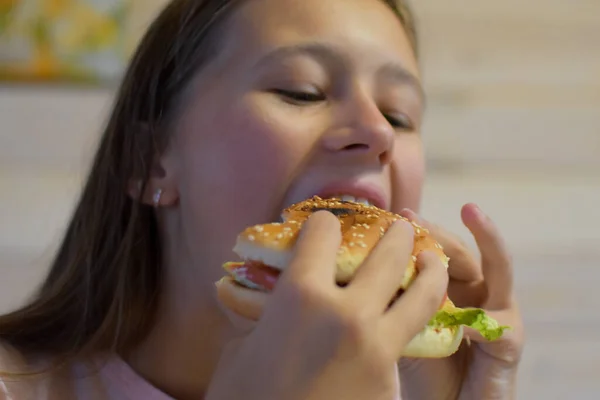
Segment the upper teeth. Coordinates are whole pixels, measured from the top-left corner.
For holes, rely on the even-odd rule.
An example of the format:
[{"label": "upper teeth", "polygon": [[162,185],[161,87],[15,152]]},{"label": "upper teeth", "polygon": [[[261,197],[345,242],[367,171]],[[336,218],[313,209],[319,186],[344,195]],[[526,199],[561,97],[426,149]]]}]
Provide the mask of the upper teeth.
[{"label": "upper teeth", "polygon": [[337,195],[339,196],[334,196],[335,198],[339,198],[343,201],[347,201],[359,203],[367,205],[372,205],[372,204],[368,199],[364,198],[356,198],[355,196],[349,195]]}]

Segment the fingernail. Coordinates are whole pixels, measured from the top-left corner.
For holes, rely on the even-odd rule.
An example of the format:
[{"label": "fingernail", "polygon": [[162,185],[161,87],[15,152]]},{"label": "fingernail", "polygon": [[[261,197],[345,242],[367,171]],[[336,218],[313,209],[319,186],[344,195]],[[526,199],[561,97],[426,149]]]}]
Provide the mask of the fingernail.
[{"label": "fingernail", "polygon": [[411,220],[415,222],[419,222],[420,219],[418,214],[414,211],[413,210],[408,208],[404,208],[401,212],[401,216],[402,215]]},{"label": "fingernail", "polygon": [[482,210],[479,206],[480,205],[475,205],[474,210],[478,219],[484,221],[488,219],[488,217]]},{"label": "fingernail", "polygon": [[224,283],[224,282],[227,278],[227,276],[225,276],[223,277],[217,281],[215,282],[214,283],[215,286],[218,287],[222,284]]},{"label": "fingernail", "polygon": [[400,225],[402,229],[406,230],[406,231],[414,234],[414,229],[411,223],[403,219],[399,219],[393,223],[396,225]]}]

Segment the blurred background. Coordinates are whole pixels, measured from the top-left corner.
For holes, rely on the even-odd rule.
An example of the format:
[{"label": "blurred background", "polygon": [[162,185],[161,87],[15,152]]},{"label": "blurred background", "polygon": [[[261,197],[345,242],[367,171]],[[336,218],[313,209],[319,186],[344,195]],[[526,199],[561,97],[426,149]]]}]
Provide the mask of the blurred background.
[{"label": "blurred background", "polygon": [[[596,399],[600,390],[600,302],[594,292],[600,280],[600,50],[600,0],[505,0],[496,2],[473,0],[413,0],[420,21],[424,75],[429,101],[424,137],[428,152],[429,171],[423,213],[429,218],[471,240],[460,222],[459,209],[466,202],[476,201],[498,222],[514,254],[518,293],[528,329],[528,342],[521,370],[519,399]],[[126,58],[146,26],[166,0],[0,0],[0,225],[0,313],[20,305],[43,276],[79,190]]]}]

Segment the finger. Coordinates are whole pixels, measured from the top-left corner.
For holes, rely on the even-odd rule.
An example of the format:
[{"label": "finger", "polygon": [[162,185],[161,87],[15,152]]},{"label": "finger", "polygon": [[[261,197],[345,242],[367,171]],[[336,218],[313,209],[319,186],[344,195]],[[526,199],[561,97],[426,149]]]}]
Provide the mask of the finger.
[{"label": "finger", "polygon": [[498,310],[510,307],[512,298],[513,288],[513,275],[511,258],[506,248],[505,244],[492,220],[485,215],[475,204],[467,204],[462,208],[461,215],[463,222],[472,233],[479,248],[482,259],[482,268],[488,291],[488,298],[484,307],[493,310]]},{"label": "finger", "polygon": [[513,308],[500,311],[486,311],[490,316],[498,321],[501,326],[510,326],[509,330],[504,331],[503,336],[494,341],[487,341],[478,331],[468,328],[464,328],[464,337],[475,344],[475,357],[479,353],[483,353],[492,358],[503,362],[509,365],[517,365],[522,355],[525,339],[524,329],[520,313],[516,307],[511,307]]},{"label": "finger", "polygon": [[487,287],[484,280],[467,282],[459,280],[455,280],[451,278],[448,287],[448,296],[456,306],[460,308],[469,307],[481,307],[486,301],[488,296],[487,293]]},{"label": "finger", "polygon": [[461,280],[466,282],[481,280],[483,276],[479,260],[475,257],[473,253],[469,248],[460,238],[437,225],[430,222],[421,217],[413,211],[409,209],[403,209],[400,214],[406,218],[429,230],[430,234],[442,245],[444,253],[450,258],[448,273],[451,279]]},{"label": "finger", "polygon": [[244,318],[257,321],[262,314],[268,295],[267,293],[256,290],[248,289],[235,283],[231,277],[225,277],[215,284],[217,289],[217,297],[220,302],[231,311]]},{"label": "finger", "polygon": [[[515,329],[519,323],[518,312],[512,308],[499,311],[490,311],[486,310],[486,314],[497,321],[500,326],[509,326],[510,329],[505,330],[502,336],[498,340],[508,339],[518,333],[519,329]],[[489,341],[476,330],[468,327],[464,327],[464,336],[473,342],[484,343],[494,343],[497,341]]]},{"label": "finger", "polygon": [[445,267],[437,255],[429,251],[422,251],[417,259],[418,276],[412,284],[392,306],[381,321],[381,332],[385,340],[391,345],[399,358],[405,346],[423,329],[439,308],[445,295],[448,282],[448,275]]},{"label": "finger", "polygon": [[317,285],[321,285],[325,283],[335,285],[335,273],[337,253],[341,242],[341,232],[339,219],[331,213],[324,211],[320,211],[311,215],[304,224],[296,245],[294,249],[294,254],[287,270],[282,273],[279,280],[282,281],[288,280],[307,279]]},{"label": "finger", "polygon": [[[414,236],[414,230],[411,224],[403,220],[399,220],[393,224],[379,242],[359,269],[347,289],[349,295],[355,300],[360,301],[362,307],[373,307],[374,312],[382,312],[386,310],[390,302],[396,295],[402,283],[406,268],[412,255]],[[368,294],[369,300],[367,302],[361,294]]]}]

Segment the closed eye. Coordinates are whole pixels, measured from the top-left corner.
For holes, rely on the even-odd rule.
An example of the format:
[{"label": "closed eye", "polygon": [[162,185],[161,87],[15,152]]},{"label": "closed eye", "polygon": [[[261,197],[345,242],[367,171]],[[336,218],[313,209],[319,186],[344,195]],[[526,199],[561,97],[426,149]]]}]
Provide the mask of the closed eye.
[{"label": "closed eye", "polygon": [[388,114],[383,114],[386,119],[394,129],[401,131],[412,131],[415,129],[414,125],[408,116],[402,114],[396,116],[392,116]]},{"label": "closed eye", "polygon": [[317,92],[300,91],[296,91],[280,89],[272,89],[271,92],[280,96],[283,100],[292,104],[302,105],[304,104],[320,102],[326,99],[324,94]]}]

